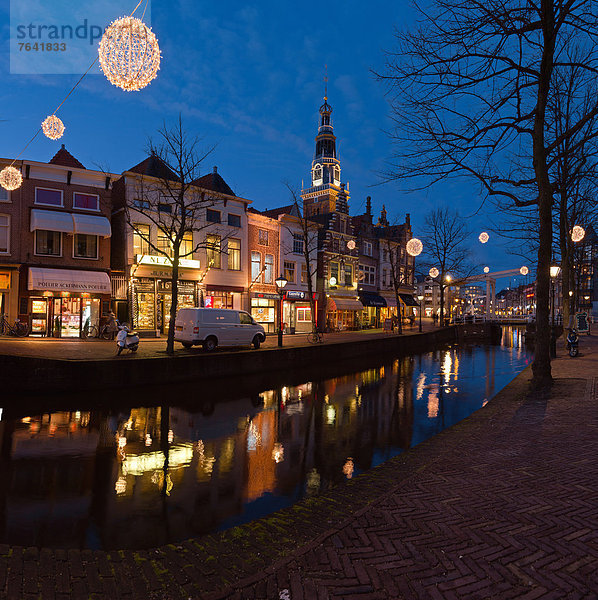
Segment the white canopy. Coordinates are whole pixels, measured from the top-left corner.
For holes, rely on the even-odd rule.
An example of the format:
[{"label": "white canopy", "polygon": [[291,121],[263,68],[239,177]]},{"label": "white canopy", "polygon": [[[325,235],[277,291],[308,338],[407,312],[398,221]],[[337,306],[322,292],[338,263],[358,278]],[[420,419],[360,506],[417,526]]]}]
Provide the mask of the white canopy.
[{"label": "white canopy", "polygon": [[72,214],[72,218],[74,225],[74,233],[93,235],[97,235],[106,238],[111,237],[111,226],[109,221],[106,217],[83,214]]},{"label": "white canopy", "polygon": [[31,218],[30,231],[41,230],[57,231],[67,233],[73,233],[73,220],[70,213],[37,209],[33,209],[31,212]]},{"label": "white canopy", "polygon": [[360,311],[364,309],[363,304],[358,300],[353,298],[329,297],[330,303],[330,308],[333,310],[345,310]]},{"label": "white canopy", "polygon": [[30,267],[29,269],[28,290],[38,290],[61,291],[80,292],[102,294],[110,294],[111,290],[110,277],[104,272]]}]

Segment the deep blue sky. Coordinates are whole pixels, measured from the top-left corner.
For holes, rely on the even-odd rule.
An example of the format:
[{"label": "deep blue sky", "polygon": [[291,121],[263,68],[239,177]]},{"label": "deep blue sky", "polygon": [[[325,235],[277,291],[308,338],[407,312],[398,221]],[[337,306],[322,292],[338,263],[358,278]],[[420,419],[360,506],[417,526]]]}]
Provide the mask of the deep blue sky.
[{"label": "deep blue sky", "polygon": [[[218,145],[205,164],[204,173],[215,166],[238,195],[251,199],[258,210],[289,203],[285,180],[300,189],[302,177],[307,182],[317,128],[317,110],[322,102],[324,65],[329,65],[328,97],[332,107],[343,181],[349,181],[351,215],[365,211],[365,196],[372,195],[375,217],[385,203],[390,219],[401,221],[409,211],[415,237],[427,212],[442,204],[453,206],[466,216],[475,212],[481,201],[477,189],[453,181],[424,193],[403,194],[393,184],[377,185],[392,148],[384,131],[390,126],[384,87],[373,78],[370,69],[382,69],[385,51],[394,45],[394,27],[408,26],[414,17],[407,2],[344,0],[293,3],[264,0],[250,5],[233,1],[153,0],[151,25],[159,40],[163,56],[158,78],[142,92],[125,93],[110,85],[102,75],[88,76],[58,114],[68,127],[62,140],[53,142],[40,135],[23,157],[47,162],[62,144],[89,169],[97,165],[118,173],[143,160],[147,139],[164,122],[173,123],[181,111],[189,131],[201,135],[207,145]],[[2,0],[0,15],[0,82],[0,119],[0,157],[17,156],[45,116],[51,113],[77,79],[77,75],[12,76],[9,71],[9,10],[7,0]],[[489,265],[492,271],[519,266],[520,259],[506,255],[495,235],[486,246],[472,240],[476,262]],[[476,235],[489,224],[486,209],[469,222]],[[136,2],[123,2],[123,14],[132,10]]]}]

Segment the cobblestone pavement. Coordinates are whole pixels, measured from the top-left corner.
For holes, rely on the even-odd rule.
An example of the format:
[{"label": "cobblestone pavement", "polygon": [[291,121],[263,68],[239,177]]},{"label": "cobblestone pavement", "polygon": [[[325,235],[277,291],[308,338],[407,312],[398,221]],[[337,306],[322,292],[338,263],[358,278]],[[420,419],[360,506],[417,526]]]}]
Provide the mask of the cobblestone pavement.
[{"label": "cobblestone pavement", "polygon": [[265,519],[215,535],[143,552],[55,551],[0,547],[0,597],[10,599],[173,599],[201,598],[206,600],[263,598],[279,600],[376,599],[598,598],[598,383],[598,339],[581,337],[579,358],[560,357],[552,363],[555,383],[551,392],[543,396],[527,394],[530,371],[525,371],[482,410],[448,430],[362,476]]}]

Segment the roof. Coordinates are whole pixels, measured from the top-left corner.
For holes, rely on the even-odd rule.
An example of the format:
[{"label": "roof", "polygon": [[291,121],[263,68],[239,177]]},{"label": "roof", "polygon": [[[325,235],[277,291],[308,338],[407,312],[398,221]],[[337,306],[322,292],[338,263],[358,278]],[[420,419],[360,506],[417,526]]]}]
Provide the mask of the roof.
[{"label": "roof", "polygon": [[62,144],[61,148],[48,163],[51,164],[67,167],[82,169],[85,169],[84,165],[81,163],[67,151],[64,144]]},{"label": "roof", "polygon": [[236,196],[234,192],[217,172],[215,167],[213,172],[203,176],[194,181],[194,185],[219,193],[231,196]]},{"label": "roof", "polygon": [[281,215],[289,215],[297,217],[302,217],[296,205],[292,204],[290,205],[264,211],[261,213],[271,218],[277,218]]},{"label": "roof", "polygon": [[140,163],[129,169],[127,171],[163,180],[176,181],[179,179],[163,160],[154,153]]}]

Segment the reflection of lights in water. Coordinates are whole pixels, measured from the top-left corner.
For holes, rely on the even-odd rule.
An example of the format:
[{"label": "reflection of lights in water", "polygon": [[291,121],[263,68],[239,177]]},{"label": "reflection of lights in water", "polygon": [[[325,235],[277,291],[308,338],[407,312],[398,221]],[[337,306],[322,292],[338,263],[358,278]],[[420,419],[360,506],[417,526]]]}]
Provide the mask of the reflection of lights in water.
[{"label": "reflection of lights in water", "polygon": [[452,363],[452,359],[449,351],[446,351],[441,369],[441,371],[444,376],[445,384],[449,384],[451,372]]},{"label": "reflection of lights in water", "polygon": [[[151,480],[161,491],[164,487],[164,473],[162,470],[158,470],[153,473]],[[168,497],[173,487],[173,483],[169,472],[166,475],[166,483],[165,492]]]},{"label": "reflection of lights in water", "polygon": [[133,429],[133,423],[130,419],[126,424],[126,429],[130,431],[131,430]]},{"label": "reflection of lights in water", "polygon": [[420,400],[423,396],[424,391],[425,387],[426,375],[425,373],[421,372],[418,378],[417,387],[417,391],[416,400]]},{"label": "reflection of lights in water", "polygon": [[272,453],[272,457],[275,462],[278,463],[282,462],[284,459],[284,448],[282,443],[277,442],[274,445]]},{"label": "reflection of lights in water", "polygon": [[434,384],[430,386],[428,398],[428,418],[435,418],[438,416],[439,410],[438,385]]},{"label": "reflection of lights in water", "polygon": [[343,466],[342,470],[347,479],[351,479],[354,471],[354,463],[352,458],[348,456],[347,460]]},{"label": "reflection of lights in water", "polygon": [[379,369],[380,379],[383,379],[385,376],[385,370],[384,366],[383,366]]},{"label": "reflection of lights in water", "polygon": [[152,443],[152,439],[150,434],[146,434],[145,439],[145,445],[149,447]]},{"label": "reflection of lights in water", "polygon": [[49,436],[54,436],[57,430],[57,425],[53,423],[51,423],[48,430]]},{"label": "reflection of lights in water", "polygon": [[356,385],[355,388],[355,395],[356,397],[359,396],[359,386]]},{"label": "reflection of lights in water", "polygon": [[329,425],[334,425],[336,418],[336,408],[332,405],[328,405],[326,409],[326,413],[327,423]]},{"label": "reflection of lights in water", "polygon": [[171,443],[173,442],[174,438],[174,433],[172,429],[171,428],[168,432],[168,442]]},{"label": "reflection of lights in water", "polygon": [[[138,455],[130,454],[125,457],[122,464],[123,471],[133,475],[141,475],[147,472],[159,470],[164,466],[165,456],[163,452],[159,451]],[[169,468],[173,469],[190,465],[193,455],[193,448],[192,444],[185,444],[172,447],[169,451]]]},{"label": "reflection of lights in water", "polygon": [[317,470],[314,468],[307,474],[306,481],[306,491],[308,495],[312,495],[317,493],[319,491],[321,478]]},{"label": "reflection of lights in water", "polygon": [[482,407],[486,406],[488,402],[488,399],[484,399],[483,404],[482,402]]},{"label": "reflection of lights in water", "polygon": [[26,424],[30,423],[31,421],[31,417],[25,417],[21,419],[21,423]]},{"label": "reflection of lights in water", "polygon": [[34,435],[39,432],[40,427],[39,423],[35,422],[31,422],[29,428],[29,430],[30,434]]},{"label": "reflection of lights in water", "polygon": [[119,448],[123,448],[126,446],[127,442],[127,438],[124,436],[119,436],[118,439],[118,444]]},{"label": "reflection of lights in water", "polygon": [[75,418],[76,420],[80,420],[81,418],[81,413],[80,411],[76,411],[75,414]]},{"label": "reflection of lights in water", "polygon": [[251,422],[248,429],[247,446],[248,451],[255,451],[259,445],[261,447],[261,435],[255,424]]},{"label": "reflection of lights in water", "polygon": [[125,477],[119,477],[116,482],[115,485],[115,490],[117,494],[117,495],[121,495],[125,493],[127,488],[127,482]]},{"label": "reflection of lights in water", "polygon": [[326,394],[324,398],[325,403],[328,404],[329,402],[329,396]]},{"label": "reflection of lights in water", "polygon": [[303,393],[301,389],[299,387],[298,392],[298,399],[301,400],[302,398],[302,393]]},{"label": "reflection of lights in water", "polygon": [[289,398],[289,390],[287,387],[283,387],[281,391],[281,401],[284,406],[287,402]]},{"label": "reflection of lights in water", "polygon": [[453,390],[454,393],[458,393],[458,388],[456,387],[454,387]]},{"label": "reflection of lights in water", "polygon": [[459,355],[455,354],[454,360],[453,371],[453,381],[457,381],[458,379],[459,365]]}]

